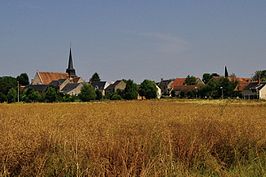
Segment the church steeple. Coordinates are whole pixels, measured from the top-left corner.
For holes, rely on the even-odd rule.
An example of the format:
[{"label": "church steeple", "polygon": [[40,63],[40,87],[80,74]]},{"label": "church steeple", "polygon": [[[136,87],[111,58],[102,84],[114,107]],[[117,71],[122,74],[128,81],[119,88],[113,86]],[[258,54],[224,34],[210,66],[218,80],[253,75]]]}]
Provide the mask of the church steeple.
[{"label": "church steeple", "polygon": [[70,47],[69,59],[68,64],[68,68],[66,69],[66,73],[70,74],[69,75],[69,77],[76,77],[75,69],[74,69],[73,65],[72,54],[71,49]]},{"label": "church steeple", "polygon": [[225,74],[224,74],[227,79],[228,75],[229,77],[227,67],[225,65]]}]

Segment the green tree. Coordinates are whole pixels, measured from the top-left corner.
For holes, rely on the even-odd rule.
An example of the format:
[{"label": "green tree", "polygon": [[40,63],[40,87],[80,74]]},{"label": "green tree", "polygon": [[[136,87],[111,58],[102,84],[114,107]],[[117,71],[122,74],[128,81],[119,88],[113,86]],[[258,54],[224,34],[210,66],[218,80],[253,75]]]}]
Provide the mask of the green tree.
[{"label": "green tree", "polygon": [[27,74],[28,73],[22,73],[18,76],[16,77],[18,78],[16,78],[19,83],[19,84],[24,86],[29,85],[29,78]]},{"label": "green tree", "polygon": [[122,99],[121,95],[116,92],[110,95],[110,100],[122,100]]},{"label": "green tree", "polygon": [[56,88],[52,87],[48,87],[48,88],[45,93],[45,100],[48,102],[54,102],[58,101],[58,94]]},{"label": "green tree", "polygon": [[17,82],[16,78],[14,78],[10,76],[3,76],[5,77],[0,77],[0,92],[6,95],[7,95],[10,89],[13,88],[17,88]]},{"label": "green tree", "polygon": [[124,99],[129,100],[137,99],[138,95],[138,91],[137,84],[134,83],[133,80],[130,80],[126,81],[126,87],[123,94]]},{"label": "green tree", "polygon": [[95,92],[96,92],[96,100],[100,100],[104,97],[103,96],[101,91],[97,89]]},{"label": "green tree", "polygon": [[146,80],[144,80],[141,84],[139,88],[139,92],[140,96],[145,96],[146,99],[152,99],[157,97],[157,90],[156,85],[154,81]]},{"label": "green tree", "polygon": [[253,80],[260,81],[258,80],[262,81],[266,81],[266,70],[258,70],[260,71],[256,71],[253,77],[252,76]]},{"label": "green tree", "polygon": [[196,77],[188,75],[186,78],[184,83],[186,84],[184,85],[195,85],[197,80]]},{"label": "green tree", "polygon": [[94,73],[90,79],[90,83],[96,82],[100,81],[100,77],[97,72],[95,73]]},{"label": "green tree", "polygon": [[210,73],[204,73],[202,79],[202,80],[206,85],[212,77]]},{"label": "green tree", "polygon": [[2,103],[6,101],[7,101],[7,96],[4,94],[0,92],[0,103]]},{"label": "green tree", "polygon": [[17,92],[15,88],[11,88],[8,92],[7,97],[8,102],[11,103],[12,102],[16,102],[17,98]]},{"label": "green tree", "polygon": [[86,101],[95,100],[96,98],[96,94],[95,90],[91,84],[86,84],[82,87],[81,92],[79,95],[80,100],[86,102]]}]

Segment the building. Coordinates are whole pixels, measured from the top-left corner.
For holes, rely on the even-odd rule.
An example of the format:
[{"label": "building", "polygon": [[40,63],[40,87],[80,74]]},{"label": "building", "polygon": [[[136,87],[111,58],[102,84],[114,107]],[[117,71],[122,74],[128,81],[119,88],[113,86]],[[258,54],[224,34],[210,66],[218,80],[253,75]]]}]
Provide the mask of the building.
[{"label": "building", "polygon": [[174,79],[165,80],[161,79],[161,81],[157,84],[161,90],[162,95],[167,96],[171,96],[171,92],[173,88],[172,89],[172,85],[174,81]]},{"label": "building", "polygon": [[122,80],[118,80],[112,84],[109,85],[105,90],[105,94],[108,95],[112,94],[118,91],[118,90],[123,91],[126,87],[126,82]]},{"label": "building", "polygon": [[94,81],[96,82],[92,82],[91,85],[96,89],[94,90],[98,90],[103,94],[101,95],[105,96],[105,89],[110,85],[106,82],[108,81]]},{"label": "building", "polygon": [[266,99],[266,82],[261,82],[255,81],[257,82],[252,82],[248,84],[242,92],[243,98],[246,99]]},{"label": "building", "polygon": [[77,95],[79,94],[84,82],[81,78],[76,75],[76,72],[73,66],[72,52],[70,47],[70,49],[68,63],[68,68],[67,66],[66,72],[36,72],[35,76],[32,80],[31,87],[32,88],[38,91],[43,90],[48,87],[52,86],[56,88],[61,92],[65,94],[73,95]]}]

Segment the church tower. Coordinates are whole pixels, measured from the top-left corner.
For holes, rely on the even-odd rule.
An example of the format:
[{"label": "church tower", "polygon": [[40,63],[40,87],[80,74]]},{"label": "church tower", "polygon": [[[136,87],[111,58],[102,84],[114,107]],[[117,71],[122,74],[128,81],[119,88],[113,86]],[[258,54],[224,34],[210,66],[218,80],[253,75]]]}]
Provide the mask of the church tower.
[{"label": "church tower", "polygon": [[72,77],[76,77],[76,75],[75,70],[73,66],[73,62],[72,57],[71,49],[70,47],[69,59],[68,64],[68,68],[66,69],[66,73],[70,74],[69,75],[69,77],[74,78]]}]

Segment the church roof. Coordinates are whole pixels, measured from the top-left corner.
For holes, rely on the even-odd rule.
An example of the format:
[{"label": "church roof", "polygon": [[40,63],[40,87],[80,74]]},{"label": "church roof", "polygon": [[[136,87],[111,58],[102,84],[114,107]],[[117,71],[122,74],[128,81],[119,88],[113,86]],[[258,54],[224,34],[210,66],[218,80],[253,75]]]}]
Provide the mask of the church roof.
[{"label": "church roof", "polygon": [[57,80],[66,79],[70,76],[66,73],[58,72],[37,72],[38,75],[40,79],[42,84],[50,84],[52,81]]}]

